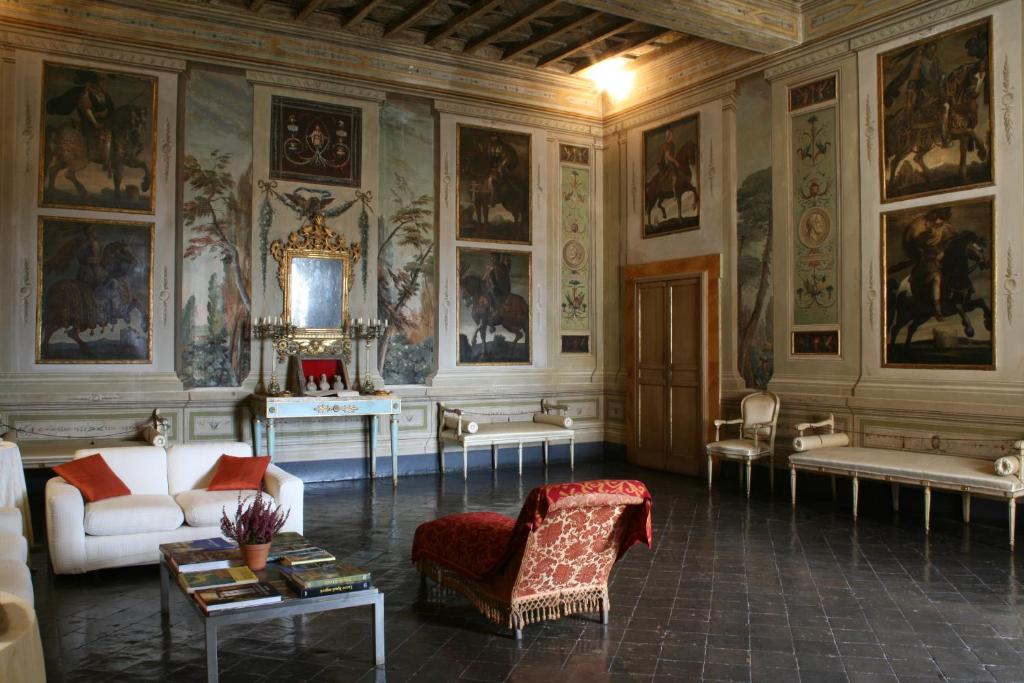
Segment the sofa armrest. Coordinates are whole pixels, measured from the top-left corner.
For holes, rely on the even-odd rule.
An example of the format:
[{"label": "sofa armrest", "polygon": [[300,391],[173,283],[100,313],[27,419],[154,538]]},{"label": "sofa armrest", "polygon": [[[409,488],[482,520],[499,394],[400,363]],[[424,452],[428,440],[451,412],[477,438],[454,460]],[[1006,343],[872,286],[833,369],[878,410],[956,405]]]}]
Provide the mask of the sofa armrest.
[{"label": "sofa armrest", "polygon": [[282,507],[290,511],[288,519],[282,530],[303,533],[303,519],[304,485],[301,479],[286,472],[278,466],[272,464],[268,467],[263,479],[264,488]]},{"label": "sofa armrest", "polygon": [[58,574],[81,573],[86,571],[85,535],[84,526],[84,500],[79,490],[58,476],[47,481],[45,491],[47,533],[50,558],[54,572]]},{"label": "sofa armrest", "polygon": [[24,530],[21,512],[18,508],[10,507],[0,507],[0,533],[6,534],[23,535]]}]

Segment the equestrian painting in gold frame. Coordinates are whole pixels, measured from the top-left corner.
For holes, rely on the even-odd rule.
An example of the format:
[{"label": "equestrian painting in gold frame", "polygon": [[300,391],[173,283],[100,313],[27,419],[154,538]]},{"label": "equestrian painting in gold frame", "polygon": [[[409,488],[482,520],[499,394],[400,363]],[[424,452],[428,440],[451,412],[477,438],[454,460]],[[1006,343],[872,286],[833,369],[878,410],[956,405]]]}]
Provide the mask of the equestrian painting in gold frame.
[{"label": "equestrian painting in gold frame", "polygon": [[457,236],[459,240],[528,245],[532,243],[531,205],[531,134],[464,125],[458,125],[457,130]]}]

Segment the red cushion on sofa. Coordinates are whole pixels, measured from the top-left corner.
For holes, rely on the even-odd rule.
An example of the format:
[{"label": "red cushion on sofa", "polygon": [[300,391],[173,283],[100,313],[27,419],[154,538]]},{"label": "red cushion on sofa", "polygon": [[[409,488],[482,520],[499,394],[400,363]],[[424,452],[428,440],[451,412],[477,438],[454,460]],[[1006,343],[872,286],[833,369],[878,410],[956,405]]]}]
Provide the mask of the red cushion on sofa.
[{"label": "red cushion on sofa", "polygon": [[131,495],[131,491],[125,484],[110,468],[101,455],[96,454],[76,459],[64,464],[56,466],[52,469],[66,481],[80,490],[87,502],[94,502],[108,498],[127,495]]},{"label": "red cushion on sofa", "polygon": [[207,489],[212,491],[221,490],[255,490],[261,488],[262,479],[270,463],[270,456],[257,457],[247,456],[240,457],[223,454],[219,460],[212,479]]}]

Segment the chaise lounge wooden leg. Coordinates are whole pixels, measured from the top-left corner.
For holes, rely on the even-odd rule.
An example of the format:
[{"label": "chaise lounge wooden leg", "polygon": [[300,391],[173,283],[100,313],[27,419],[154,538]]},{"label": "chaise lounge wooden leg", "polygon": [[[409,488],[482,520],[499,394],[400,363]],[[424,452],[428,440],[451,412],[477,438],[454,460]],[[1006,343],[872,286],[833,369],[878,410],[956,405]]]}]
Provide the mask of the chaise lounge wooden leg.
[{"label": "chaise lounge wooden leg", "polygon": [[859,480],[856,476],[852,478],[852,515],[854,520],[856,520],[858,516],[859,487]]},{"label": "chaise lounge wooden leg", "polygon": [[609,622],[609,602],[606,598],[601,600],[601,623],[606,626]]},{"label": "chaise lounge wooden leg", "polygon": [[464,481],[468,476],[468,455],[467,446],[465,443],[463,446],[463,467]]},{"label": "chaise lounge wooden leg", "polygon": [[1016,498],[1010,498],[1008,502],[1009,506],[1009,542],[1011,550],[1014,546],[1015,540],[1015,528],[1016,506]]},{"label": "chaise lounge wooden leg", "polygon": [[899,512],[900,502],[900,485],[897,483],[892,483],[891,488],[892,506],[894,512]]},{"label": "chaise lounge wooden leg", "polygon": [[549,459],[548,456],[549,444],[548,440],[544,440],[543,445],[543,455],[544,467],[547,468]]},{"label": "chaise lounge wooden leg", "polygon": [[515,640],[520,641],[522,640],[522,629],[520,628],[514,628],[514,634]]},{"label": "chaise lounge wooden leg", "polygon": [[797,481],[797,472],[796,468],[791,466],[790,471],[791,500],[792,505],[795,509],[796,503]]},{"label": "chaise lounge wooden leg", "polygon": [[751,473],[752,461],[749,459],[747,459],[745,465],[746,489],[746,496],[749,500],[751,492]]},{"label": "chaise lounge wooden leg", "polygon": [[930,523],[931,501],[931,490],[929,486],[924,486],[924,521],[926,534],[930,533]]},{"label": "chaise lounge wooden leg", "polygon": [[709,492],[712,488],[713,468],[713,459],[711,455],[707,455],[707,478]]},{"label": "chaise lounge wooden leg", "polygon": [[498,446],[496,443],[492,445],[492,469],[496,471],[498,464]]},{"label": "chaise lounge wooden leg", "polygon": [[966,524],[970,524],[971,510],[971,494],[968,492],[962,492],[962,508],[963,522]]},{"label": "chaise lounge wooden leg", "polygon": [[571,471],[574,471],[574,439],[570,439],[569,446],[570,463],[570,467]]}]

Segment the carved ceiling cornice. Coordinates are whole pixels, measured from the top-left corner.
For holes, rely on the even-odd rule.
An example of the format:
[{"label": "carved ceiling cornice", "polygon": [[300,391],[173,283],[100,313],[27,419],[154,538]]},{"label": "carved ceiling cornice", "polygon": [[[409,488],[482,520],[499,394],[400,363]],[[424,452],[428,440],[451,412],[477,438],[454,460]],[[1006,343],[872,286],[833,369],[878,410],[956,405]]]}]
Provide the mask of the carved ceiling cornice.
[{"label": "carved ceiling cornice", "polygon": [[498,121],[530,127],[541,128],[552,132],[567,133],[599,138],[603,135],[604,127],[597,123],[590,124],[568,119],[556,118],[548,115],[542,116],[503,107],[491,107],[444,98],[435,100],[434,106],[437,111],[453,115]]},{"label": "carved ceiling cornice", "polygon": [[722,83],[712,84],[676,94],[656,104],[646,106],[639,110],[633,110],[629,114],[613,118],[605,123],[604,131],[607,136],[620,131],[638,128],[657,122],[672,116],[682,116],[688,111],[699,107],[709,102],[726,99],[735,94],[735,83],[731,81]]},{"label": "carved ceiling cornice", "polygon": [[178,72],[184,71],[187,65],[185,60],[125,49],[116,49],[65,38],[43,35],[37,35],[9,32],[0,33],[0,42],[7,46],[18,49],[107,61],[151,69]]},{"label": "carved ceiling cornice", "polygon": [[341,81],[330,81],[310,78],[302,76],[250,70],[246,72],[246,79],[254,84],[291,88],[308,92],[314,92],[381,103],[386,100],[386,92],[382,90],[371,89]]}]

